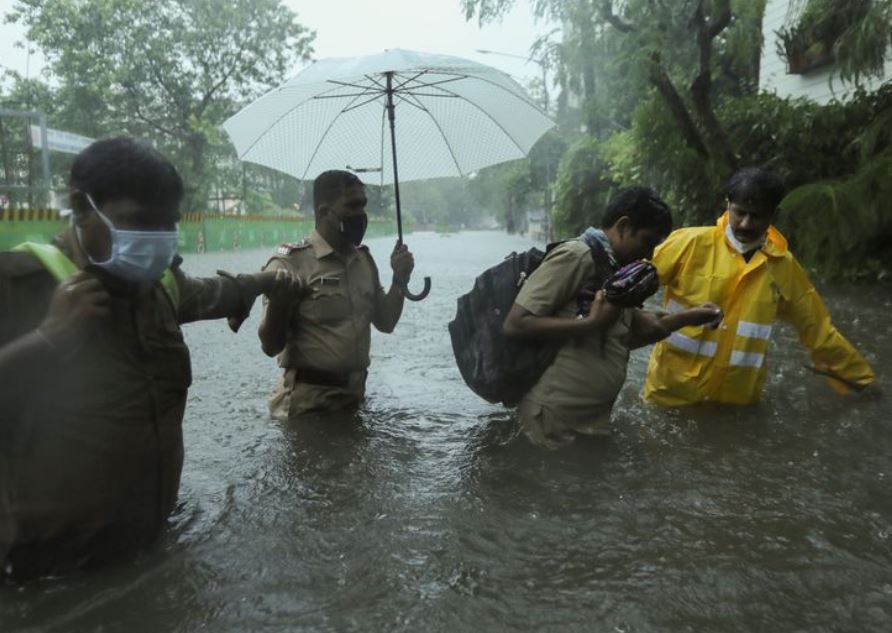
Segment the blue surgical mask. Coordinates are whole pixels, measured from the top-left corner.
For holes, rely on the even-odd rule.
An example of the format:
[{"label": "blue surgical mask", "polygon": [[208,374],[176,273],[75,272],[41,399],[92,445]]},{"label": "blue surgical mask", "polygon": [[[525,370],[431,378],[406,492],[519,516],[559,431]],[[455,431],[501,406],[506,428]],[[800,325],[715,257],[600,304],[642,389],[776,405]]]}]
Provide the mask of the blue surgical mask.
[{"label": "blue surgical mask", "polygon": [[[111,253],[106,261],[99,262],[88,256],[93,264],[105,270],[112,275],[121,279],[134,282],[150,282],[159,280],[176,255],[178,243],[178,231],[142,231],[117,229],[109,219],[100,211],[90,195],[85,193],[86,198],[98,216],[106,225],[110,233],[111,241]],[[80,241],[80,231],[77,237]]]}]

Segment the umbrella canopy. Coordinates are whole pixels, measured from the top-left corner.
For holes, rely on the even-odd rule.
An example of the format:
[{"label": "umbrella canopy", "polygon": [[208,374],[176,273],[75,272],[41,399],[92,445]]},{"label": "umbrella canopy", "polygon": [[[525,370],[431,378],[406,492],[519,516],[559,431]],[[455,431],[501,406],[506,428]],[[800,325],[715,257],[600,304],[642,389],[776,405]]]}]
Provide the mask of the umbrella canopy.
[{"label": "umbrella canopy", "polygon": [[223,124],[241,160],[263,165],[307,180],[328,169],[353,169],[365,183],[382,185],[395,181],[392,141],[388,133],[388,99],[390,95],[396,122],[395,147],[399,159],[398,176],[401,181],[466,175],[480,168],[525,156],[536,141],[554,124],[512,78],[495,68],[457,57],[395,49],[376,55],[351,58],[331,58],[318,61],[241,110]]}]

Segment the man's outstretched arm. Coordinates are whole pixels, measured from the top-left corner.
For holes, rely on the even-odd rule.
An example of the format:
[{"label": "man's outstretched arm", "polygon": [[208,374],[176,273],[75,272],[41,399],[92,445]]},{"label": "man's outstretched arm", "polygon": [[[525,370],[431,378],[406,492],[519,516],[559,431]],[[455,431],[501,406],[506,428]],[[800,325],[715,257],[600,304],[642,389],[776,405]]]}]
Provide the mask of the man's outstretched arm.
[{"label": "man's outstretched arm", "polygon": [[673,332],[684,327],[703,325],[718,326],[723,316],[721,308],[714,304],[707,303],[700,306],[672,314],[658,313],[637,309],[633,311],[632,320],[629,332],[624,343],[630,349],[634,349],[655,343],[667,337]]}]

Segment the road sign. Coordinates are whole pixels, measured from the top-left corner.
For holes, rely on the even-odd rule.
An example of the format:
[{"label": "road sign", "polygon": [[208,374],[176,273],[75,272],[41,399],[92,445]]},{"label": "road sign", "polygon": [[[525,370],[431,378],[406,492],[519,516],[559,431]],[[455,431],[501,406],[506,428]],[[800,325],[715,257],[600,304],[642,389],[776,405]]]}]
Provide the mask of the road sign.
[{"label": "road sign", "polygon": [[[93,142],[93,139],[68,132],[46,128],[47,139],[47,148],[51,151],[56,151],[73,154],[77,154]],[[32,145],[39,148],[42,144],[41,127],[37,125],[30,125]]]}]

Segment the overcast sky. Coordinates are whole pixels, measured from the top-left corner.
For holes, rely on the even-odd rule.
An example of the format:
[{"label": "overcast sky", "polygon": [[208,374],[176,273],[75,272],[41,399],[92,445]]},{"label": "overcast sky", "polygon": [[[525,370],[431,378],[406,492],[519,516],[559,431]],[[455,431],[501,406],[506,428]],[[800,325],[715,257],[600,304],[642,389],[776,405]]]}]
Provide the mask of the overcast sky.
[{"label": "overcast sky", "polygon": [[[383,51],[388,48],[399,48],[456,55],[494,66],[510,74],[523,84],[530,78],[539,77],[541,71],[536,64],[508,57],[476,53],[476,49],[486,49],[524,56],[537,36],[549,30],[549,26],[534,21],[527,0],[517,0],[517,6],[501,23],[479,28],[475,22],[466,22],[462,13],[459,0],[284,0],[296,12],[301,22],[316,31],[315,58],[361,55]],[[14,47],[15,42],[23,42],[25,34],[21,26],[2,24],[0,28],[0,64],[25,74],[28,64],[26,49]],[[45,64],[38,51],[30,57],[30,75],[35,76]],[[0,15],[5,15],[14,4],[13,0],[0,0]]]}]

